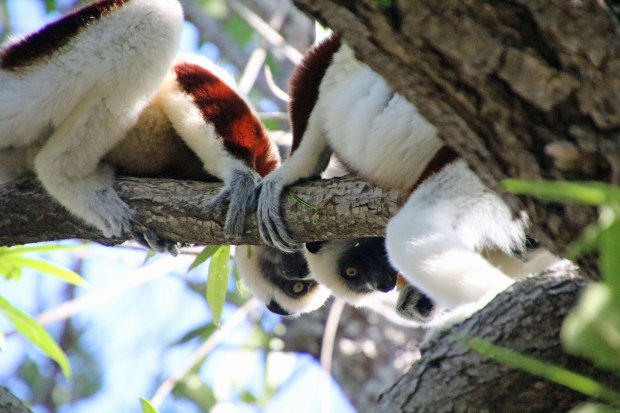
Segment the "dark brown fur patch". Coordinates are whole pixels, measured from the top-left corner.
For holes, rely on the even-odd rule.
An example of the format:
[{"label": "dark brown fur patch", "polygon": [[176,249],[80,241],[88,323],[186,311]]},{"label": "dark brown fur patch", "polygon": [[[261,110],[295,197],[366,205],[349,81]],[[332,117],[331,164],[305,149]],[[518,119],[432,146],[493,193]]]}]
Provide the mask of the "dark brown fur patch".
[{"label": "dark brown fur patch", "polygon": [[307,53],[293,74],[289,86],[289,91],[291,99],[289,106],[289,110],[292,128],[293,140],[291,150],[291,154],[297,149],[306,130],[309,118],[317,101],[319,93],[319,87],[328,67],[331,63],[333,54],[341,47],[340,37],[332,35]]},{"label": "dark brown fur patch", "polygon": [[416,183],[410,188],[409,195],[415,191],[419,186],[423,182],[438,172],[447,165],[459,159],[458,153],[446,145],[443,145],[434,155],[423,170]]},{"label": "dark brown fur patch", "polygon": [[226,149],[232,154],[245,162],[262,176],[274,169],[277,163],[277,159],[269,156],[272,144],[261,122],[252,112],[244,100],[224,82],[208,70],[198,65],[189,63],[179,63],[174,69],[179,84],[183,91],[192,97],[206,122],[213,124],[218,135],[223,139]]},{"label": "dark brown fur patch", "polygon": [[33,33],[2,51],[0,58],[0,68],[7,70],[16,70],[33,64],[37,61],[54,53],[59,49],[67,44],[71,39],[92,22],[115,10],[130,0],[100,0],[75,11]]}]

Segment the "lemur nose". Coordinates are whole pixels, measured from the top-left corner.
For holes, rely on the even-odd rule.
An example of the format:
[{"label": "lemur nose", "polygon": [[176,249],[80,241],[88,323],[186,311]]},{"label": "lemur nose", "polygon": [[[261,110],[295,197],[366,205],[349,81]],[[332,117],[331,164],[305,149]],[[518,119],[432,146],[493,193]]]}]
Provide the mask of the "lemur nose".
[{"label": "lemur nose", "polygon": [[380,291],[385,293],[390,291],[395,288],[394,287],[394,286],[395,285],[379,283],[376,288]]}]

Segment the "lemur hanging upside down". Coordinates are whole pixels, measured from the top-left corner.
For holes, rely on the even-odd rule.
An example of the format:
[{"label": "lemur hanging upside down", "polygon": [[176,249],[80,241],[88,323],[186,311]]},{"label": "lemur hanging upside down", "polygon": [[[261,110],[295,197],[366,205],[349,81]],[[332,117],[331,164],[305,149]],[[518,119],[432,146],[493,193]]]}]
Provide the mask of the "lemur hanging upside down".
[{"label": "lemur hanging upside down", "polygon": [[292,155],[277,169],[264,178],[259,185],[258,218],[262,237],[265,242],[288,252],[299,248],[288,232],[280,212],[280,198],[285,187],[301,179],[318,175],[325,167],[332,151],[352,171],[360,177],[384,187],[410,194],[400,211],[389,221],[386,237],[386,249],[390,261],[411,284],[418,288],[434,302],[449,309],[473,302],[485,303],[515,280],[485,258],[484,251],[498,251],[508,256],[524,250],[527,217],[523,214],[515,219],[508,208],[497,195],[490,191],[456,154],[439,139],[435,128],[420,115],[414,105],[392,91],[383,78],[355,58],[353,51],[336,36],[332,36],[308,53],[293,76],[290,89],[294,144]]}]

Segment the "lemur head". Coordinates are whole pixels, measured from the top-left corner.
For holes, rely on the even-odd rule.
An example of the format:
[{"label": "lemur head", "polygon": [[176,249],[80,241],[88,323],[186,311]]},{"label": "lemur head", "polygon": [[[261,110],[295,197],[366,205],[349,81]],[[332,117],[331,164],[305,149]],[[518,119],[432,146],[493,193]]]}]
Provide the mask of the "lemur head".
[{"label": "lemur head", "polygon": [[314,310],[321,307],[330,295],[330,291],[311,278],[306,260],[301,252],[291,253],[285,253],[274,248],[262,245],[244,246],[236,246],[235,260],[239,274],[255,297],[264,302],[269,310],[279,315],[296,315]]},{"label": "lemur head", "polygon": [[385,248],[385,239],[381,237],[372,237],[351,240],[316,242],[307,243],[304,252],[310,271],[317,280],[331,290],[333,294],[352,304],[361,305],[376,292],[387,292],[395,289],[398,271],[391,266],[388,260]]}]

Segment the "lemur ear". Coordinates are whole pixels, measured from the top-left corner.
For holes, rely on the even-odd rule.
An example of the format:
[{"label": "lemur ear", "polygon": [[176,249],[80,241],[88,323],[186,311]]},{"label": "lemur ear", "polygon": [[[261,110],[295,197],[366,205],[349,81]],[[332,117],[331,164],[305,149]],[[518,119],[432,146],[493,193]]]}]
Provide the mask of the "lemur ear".
[{"label": "lemur ear", "polygon": [[305,244],[306,249],[311,253],[316,254],[321,248],[325,242],[326,241],[317,241],[315,242],[310,242]]}]

